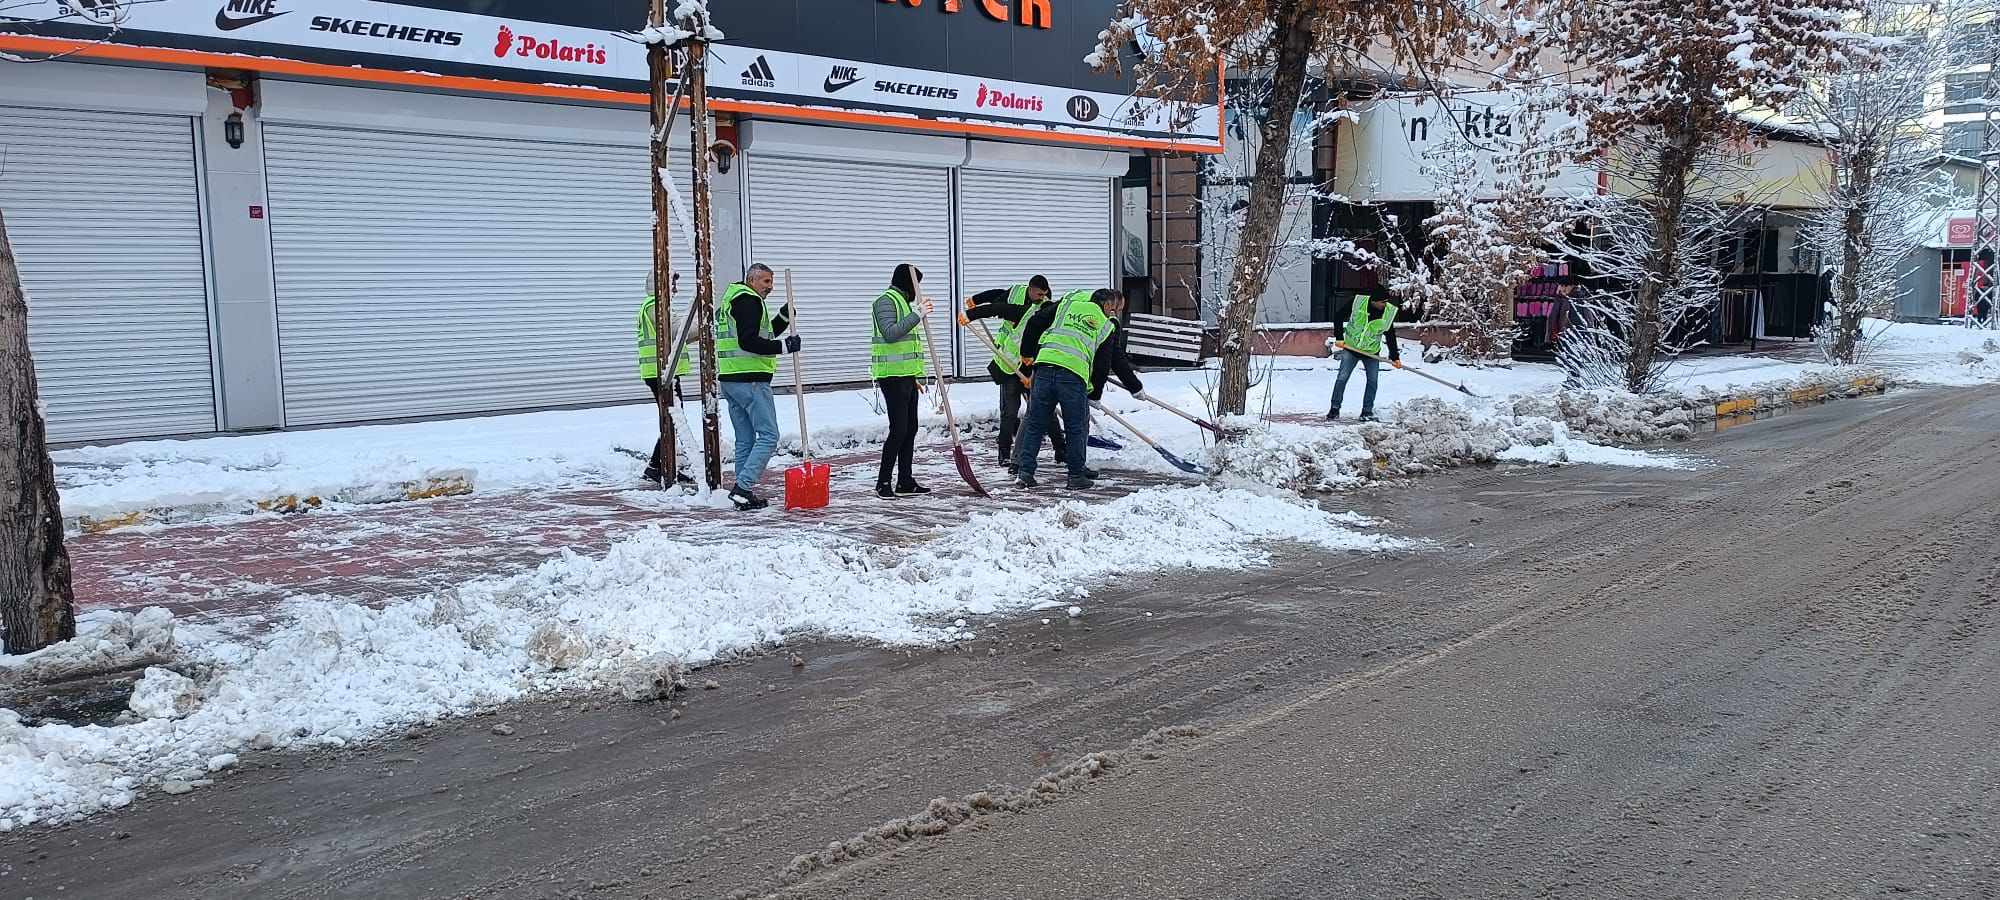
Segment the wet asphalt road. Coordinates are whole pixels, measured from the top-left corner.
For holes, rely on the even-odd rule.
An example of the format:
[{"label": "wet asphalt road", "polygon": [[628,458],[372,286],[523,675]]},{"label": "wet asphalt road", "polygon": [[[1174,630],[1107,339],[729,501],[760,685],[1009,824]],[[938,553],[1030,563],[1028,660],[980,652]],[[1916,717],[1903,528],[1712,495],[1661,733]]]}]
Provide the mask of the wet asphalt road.
[{"label": "wet asphalt road", "polygon": [[[1655,898],[2000,897],[2000,555],[2000,391],[1918,391],[1818,407],[1701,439],[1681,449],[1713,462],[1701,471],[1511,468],[1459,473],[1342,499],[1433,545],[1372,558],[1291,551],[1260,573],[1162,578],[1097,591],[1089,617],[1042,626],[1034,616],[982,629],[995,652],[889,652],[833,645],[808,648],[803,671],[769,658],[711,670],[723,689],[695,692],[678,721],[663,706],[576,700],[525,705],[340,755],[258,757],[214,788],[0,841],[0,897],[830,897],[1133,898],[1478,897]],[[930,798],[1029,786],[1043,773],[1098,750],[1114,764],[1021,811],[993,811],[915,841],[858,841],[807,870],[791,861],[925,808]],[[1186,723],[1197,733],[1134,746],[1148,731]]]}]

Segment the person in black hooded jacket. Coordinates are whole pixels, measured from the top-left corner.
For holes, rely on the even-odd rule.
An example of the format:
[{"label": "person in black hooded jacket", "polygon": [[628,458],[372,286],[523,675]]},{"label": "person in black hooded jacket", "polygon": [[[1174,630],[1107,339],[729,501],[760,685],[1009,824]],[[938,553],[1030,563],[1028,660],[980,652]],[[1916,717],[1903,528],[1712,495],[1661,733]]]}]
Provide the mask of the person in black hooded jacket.
[{"label": "person in black hooded jacket", "polygon": [[[999,388],[999,428],[997,446],[1000,463],[1012,474],[1015,470],[1013,448],[1019,425],[1020,412],[1026,404],[1029,393],[1014,358],[1025,320],[1053,302],[1050,284],[1045,276],[1036,274],[1024,284],[989,290],[973,295],[960,319],[960,324],[970,328],[973,321],[996,317],[1006,323],[995,340],[998,354],[988,365],[989,376]],[[1058,423],[1045,423],[1056,460],[1066,459],[1065,439]]]},{"label": "person in black hooded jacket", "polygon": [[884,399],[890,425],[879,465],[876,495],[888,500],[901,495],[922,495],[931,491],[914,480],[912,471],[914,448],[918,430],[918,384],[925,370],[926,349],[921,324],[934,308],[931,301],[920,296],[917,288],[923,274],[915,266],[905,263],[894,269],[889,287],[875,300],[872,309],[871,373]]}]

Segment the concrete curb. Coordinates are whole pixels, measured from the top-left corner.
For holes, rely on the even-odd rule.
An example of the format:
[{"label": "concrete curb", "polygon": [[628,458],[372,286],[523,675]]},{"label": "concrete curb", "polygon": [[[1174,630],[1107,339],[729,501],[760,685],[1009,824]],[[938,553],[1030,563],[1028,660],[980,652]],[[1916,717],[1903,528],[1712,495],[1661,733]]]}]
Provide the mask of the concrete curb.
[{"label": "concrete curb", "polygon": [[1713,417],[1718,420],[1739,418],[1774,409],[1883,393],[1896,384],[1888,375],[1871,374],[1803,385],[1791,388],[1778,388],[1752,393],[1740,394],[1713,401]]},{"label": "concrete curb", "polygon": [[405,502],[471,494],[474,490],[473,472],[455,470],[395,484],[362,486],[343,490],[330,496],[286,494],[247,502],[229,502],[143,509],[105,515],[64,517],[65,532],[70,536],[94,535],[142,525],[184,524],[224,515],[258,513],[297,514],[319,509],[329,504],[364,505]]}]

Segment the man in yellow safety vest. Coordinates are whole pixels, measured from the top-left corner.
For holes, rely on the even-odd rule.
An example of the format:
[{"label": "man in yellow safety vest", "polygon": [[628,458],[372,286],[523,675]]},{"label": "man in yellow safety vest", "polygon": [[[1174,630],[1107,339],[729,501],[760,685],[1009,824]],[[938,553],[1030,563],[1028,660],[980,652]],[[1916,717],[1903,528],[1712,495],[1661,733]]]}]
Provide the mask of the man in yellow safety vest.
[{"label": "man in yellow safety vest", "polygon": [[1398,307],[1382,298],[1359,294],[1351,301],[1351,312],[1345,321],[1335,320],[1335,335],[1341,358],[1328,419],[1338,421],[1346,387],[1356,365],[1364,366],[1366,375],[1360,421],[1375,421],[1374,407],[1379,377],[1379,362],[1385,341],[1391,366],[1402,368],[1394,327]]},{"label": "man in yellow safety vest", "polygon": [[1024,322],[1020,345],[1021,366],[1033,375],[1027,415],[1015,453],[1017,487],[1032,488],[1037,484],[1034,476],[1042,439],[1058,408],[1062,411],[1061,425],[1069,436],[1065,458],[1070,489],[1085,489],[1094,486],[1095,473],[1087,467],[1087,441],[1082,438],[1089,433],[1090,402],[1100,398],[1110,375],[1115,372],[1126,389],[1143,398],[1143,388],[1124,351],[1124,341],[1118,325],[1125,298],[1116,290],[1073,291],[1054,304],[1046,304]]},{"label": "man in yellow safety vest", "polygon": [[[640,377],[657,402],[663,389],[671,391],[666,399],[670,404],[684,397],[679,378],[691,373],[690,354],[683,351],[674,369],[673,376],[663,384],[658,375],[658,345],[656,326],[656,294],[653,276],[649,270],[646,296],[639,310],[636,326],[636,344]],[[647,482],[658,482],[661,477],[662,442],[656,440],[649,462],[642,476]],[[679,273],[671,273],[669,301],[678,296]],[[676,473],[678,484],[693,484],[692,478],[682,469]],[[680,328],[690,327],[684,321]]]},{"label": "man in yellow safety vest", "polygon": [[[1022,323],[1045,305],[1053,302],[1050,285],[1044,275],[1031,276],[1027,283],[982,292],[971,296],[960,323],[969,327],[972,321],[998,317],[1002,323],[995,339],[996,353],[988,368],[989,376],[999,388],[1000,412],[997,448],[1000,462],[1011,473],[1015,471],[1013,448],[1019,425],[1020,410],[1026,403],[1029,391],[1021,376],[1026,374],[1019,366]],[[1066,447],[1063,432],[1052,425],[1045,425],[1057,459],[1066,459]]]}]

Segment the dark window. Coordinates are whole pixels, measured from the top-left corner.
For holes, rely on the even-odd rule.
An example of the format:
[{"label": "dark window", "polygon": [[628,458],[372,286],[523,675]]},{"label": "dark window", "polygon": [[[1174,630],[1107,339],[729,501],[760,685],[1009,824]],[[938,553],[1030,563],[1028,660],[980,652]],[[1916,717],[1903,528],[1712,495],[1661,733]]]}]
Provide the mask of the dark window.
[{"label": "dark window", "polygon": [[1981,152],[1984,134],[1984,123],[1980,121],[1946,123],[1944,127],[1944,149],[1948,152],[1975,157]]}]

